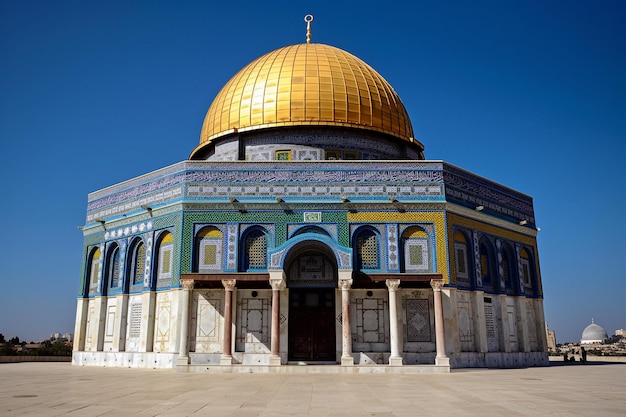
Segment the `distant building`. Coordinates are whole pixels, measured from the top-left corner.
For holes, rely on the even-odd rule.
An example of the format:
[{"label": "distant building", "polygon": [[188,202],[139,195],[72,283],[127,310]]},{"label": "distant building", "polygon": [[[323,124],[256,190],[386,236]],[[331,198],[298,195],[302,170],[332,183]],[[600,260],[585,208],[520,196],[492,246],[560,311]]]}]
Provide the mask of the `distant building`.
[{"label": "distant building", "polygon": [[555,332],[554,330],[550,330],[546,324],[547,347],[549,352],[555,352],[557,348],[556,343],[556,337]]},{"label": "distant building", "polygon": [[617,336],[626,337],[626,331],[623,329],[619,329],[615,331],[615,335]]},{"label": "distant building", "polygon": [[[73,362],[79,365],[172,368],[183,370],[235,367],[260,370],[299,363],[334,364],[350,367],[376,364],[395,367],[422,364],[444,371],[457,367],[520,367],[548,365],[546,336],[533,198],[441,160],[424,160],[424,145],[415,138],[407,111],[392,86],[369,65],[344,50],[322,44],[306,43],[283,47],[259,57],[236,74],[221,90],[206,114],[199,142],[187,160],[89,194],[84,235],[83,272],[78,297]],[[84,173],[98,177],[115,168],[115,157],[106,168]],[[132,138],[149,146],[151,138]]]},{"label": "distant building", "polygon": [[595,323],[594,323],[593,318],[591,324],[586,327],[583,331],[581,339],[581,344],[603,343],[608,337],[607,333],[606,333],[605,329]]}]

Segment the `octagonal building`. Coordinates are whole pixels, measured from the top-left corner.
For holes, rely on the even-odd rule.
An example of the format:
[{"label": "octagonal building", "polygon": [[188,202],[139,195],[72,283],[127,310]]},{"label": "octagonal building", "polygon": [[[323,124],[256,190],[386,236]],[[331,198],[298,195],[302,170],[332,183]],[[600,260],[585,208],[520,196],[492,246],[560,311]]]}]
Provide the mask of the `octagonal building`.
[{"label": "octagonal building", "polygon": [[337,366],[345,372],[447,371],[460,367],[519,367],[548,365],[548,360],[533,203],[529,196],[439,160],[425,160],[423,143],[415,139],[408,113],[392,86],[369,65],[346,51],[325,44],[305,43],[276,49],[251,62],[229,80],[210,105],[201,130],[200,141],[187,160],[89,194],[84,236],[83,268],[78,295],[73,363],[79,365],[162,368],[225,371],[279,371],[302,365]]}]

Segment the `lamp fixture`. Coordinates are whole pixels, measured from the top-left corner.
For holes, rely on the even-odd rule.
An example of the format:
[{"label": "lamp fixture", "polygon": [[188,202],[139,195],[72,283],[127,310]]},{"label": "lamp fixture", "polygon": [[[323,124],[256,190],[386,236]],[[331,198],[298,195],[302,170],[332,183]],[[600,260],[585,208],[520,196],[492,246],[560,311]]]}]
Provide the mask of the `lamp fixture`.
[{"label": "lamp fixture", "polygon": [[351,201],[345,196],[342,196],[341,199],[343,203],[347,203]]},{"label": "lamp fixture", "polygon": [[519,225],[523,226],[527,224],[527,220],[521,220],[520,222],[519,220]]},{"label": "lamp fixture", "polygon": [[277,196],[278,197],[275,197],[276,202],[279,203],[283,203],[285,202],[282,198]]},{"label": "lamp fixture", "polygon": [[229,201],[232,203],[235,203],[239,201],[234,197],[229,197]]},{"label": "lamp fixture", "polygon": [[478,211],[480,211],[484,210],[484,206],[483,205],[480,205],[476,206],[475,210]]},{"label": "lamp fixture", "polygon": [[389,198],[390,202],[394,203],[398,202],[397,198],[394,196],[389,196]]}]

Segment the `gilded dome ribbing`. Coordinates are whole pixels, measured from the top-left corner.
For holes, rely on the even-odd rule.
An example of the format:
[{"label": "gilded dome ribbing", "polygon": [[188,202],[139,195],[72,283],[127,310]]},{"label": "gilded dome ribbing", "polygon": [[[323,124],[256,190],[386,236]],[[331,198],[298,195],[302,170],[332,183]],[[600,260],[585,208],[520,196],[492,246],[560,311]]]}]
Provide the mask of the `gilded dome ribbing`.
[{"label": "gilded dome ribbing", "polygon": [[398,95],[387,81],[371,67],[355,56],[338,48],[322,44],[298,44],[280,48],[268,53],[253,61],[231,78],[218,94],[207,112],[202,128],[199,146],[193,151],[192,155],[217,138],[233,133],[280,126],[341,126],[381,132],[413,143],[413,131],[407,112]]}]

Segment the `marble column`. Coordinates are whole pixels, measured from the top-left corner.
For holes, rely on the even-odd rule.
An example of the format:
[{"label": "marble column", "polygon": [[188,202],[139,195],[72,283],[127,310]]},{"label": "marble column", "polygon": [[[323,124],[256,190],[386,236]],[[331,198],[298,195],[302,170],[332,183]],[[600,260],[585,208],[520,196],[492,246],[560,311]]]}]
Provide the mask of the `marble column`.
[{"label": "marble column", "polygon": [[446,354],[445,340],[444,319],[443,309],[442,288],[444,283],[442,279],[432,279],[430,283],[433,290],[434,299],[435,321],[436,347],[436,352],[435,365],[449,366],[449,359]]},{"label": "marble column", "polygon": [[339,278],[339,284],[341,288],[342,298],[342,347],[341,366],[354,366],[354,359],[352,355],[352,343],[350,319],[350,291],[353,280],[350,278]]},{"label": "marble column", "polygon": [[184,279],[180,281],[183,287],[181,305],[181,313],[179,351],[179,355],[176,362],[177,366],[185,366],[189,364],[189,327],[190,305],[191,293],[194,287],[194,279]]},{"label": "marble column", "polygon": [[270,284],[272,288],[272,306],[271,329],[271,345],[270,366],[277,366],[281,365],[280,348],[280,293],[285,287],[285,281],[282,277],[283,274],[281,270],[280,277],[273,277],[271,272],[270,275]]},{"label": "marble column", "polygon": [[390,342],[391,354],[389,360],[389,365],[394,366],[402,366],[403,362],[403,358],[400,354],[400,344],[397,307],[397,293],[400,283],[400,279],[386,279],[386,285],[388,289],[389,297],[389,309],[390,331]]},{"label": "marble column", "polygon": [[223,344],[222,355],[220,359],[220,365],[232,365],[232,326],[233,322],[232,313],[232,296],[236,283],[236,279],[230,279],[228,280],[221,280],[225,290],[224,301],[224,325]]}]

